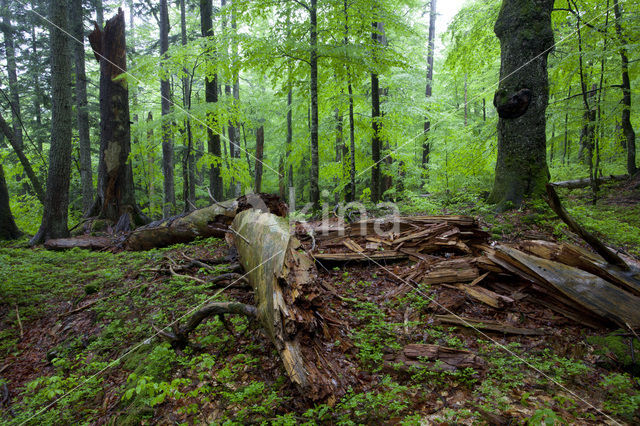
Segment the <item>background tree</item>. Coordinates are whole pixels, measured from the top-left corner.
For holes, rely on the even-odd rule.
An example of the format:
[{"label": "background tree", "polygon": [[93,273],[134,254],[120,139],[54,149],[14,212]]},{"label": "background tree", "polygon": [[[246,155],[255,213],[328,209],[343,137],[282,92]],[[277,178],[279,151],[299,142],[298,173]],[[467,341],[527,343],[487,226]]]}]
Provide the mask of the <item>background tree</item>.
[{"label": "background tree", "polygon": [[501,42],[501,55],[500,84],[494,100],[499,115],[498,126],[498,156],[496,164],[494,188],[490,196],[490,201],[497,204],[499,209],[508,207],[508,202],[513,206],[519,206],[525,197],[542,194],[549,179],[549,173],[546,161],[546,110],[548,102],[549,90],[547,70],[547,57],[554,43],[554,36],[551,24],[551,13],[553,6],[553,0],[536,1],[532,0],[504,0],[494,30]]},{"label": "background tree", "polygon": [[68,33],[70,29],[68,23],[67,14],[68,4],[67,0],[51,0],[50,5],[50,16],[51,25],[50,29],[51,63],[52,111],[51,146],[49,154],[49,166],[43,216],[40,228],[30,241],[32,245],[54,238],[68,237],[67,221],[68,217],[71,152],[72,115],[71,102],[71,64]]}]

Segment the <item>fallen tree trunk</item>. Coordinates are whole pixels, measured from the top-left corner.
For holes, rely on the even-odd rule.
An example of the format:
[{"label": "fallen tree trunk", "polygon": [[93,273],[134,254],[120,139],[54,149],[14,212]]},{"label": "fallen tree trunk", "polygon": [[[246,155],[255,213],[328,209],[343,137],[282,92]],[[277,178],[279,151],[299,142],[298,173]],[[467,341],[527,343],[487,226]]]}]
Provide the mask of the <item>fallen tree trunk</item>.
[{"label": "fallen tree trunk", "polygon": [[277,195],[263,194],[253,194],[222,202],[181,215],[150,223],[131,232],[124,242],[124,247],[129,250],[144,250],[192,241],[197,238],[218,237],[223,237],[237,214],[245,210],[253,208],[283,216],[287,215],[287,207]]},{"label": "fallen tree trunk", "polygon": [[[563,188],[570,189],[575,189],[584,188],[590,186],[591,182],[590,178],[582,178],[580,179],[562,181],[550,183],[550,185]],[[599,184],[607,182],[622,181],[628,179],[630,175],[611,175],[609,176],[604,176],[597,179],[597,183]]]},{"label": "fallen tree trunk", "polygon": [[315,401],[344,394],[355,376],[347,371],[350,364],[335,353],[328,354],[322,338],[334,339],[325,319],[323,291],[317,284],[317,273],[313,259],[300,249],[300,242],[290,234],[289,225],[286,219],[252,209],[238,214],[233,221],[232,228],[236,234],[234,238],[240,261],[254,291],[257,319],[278,351],[290,380]]}]

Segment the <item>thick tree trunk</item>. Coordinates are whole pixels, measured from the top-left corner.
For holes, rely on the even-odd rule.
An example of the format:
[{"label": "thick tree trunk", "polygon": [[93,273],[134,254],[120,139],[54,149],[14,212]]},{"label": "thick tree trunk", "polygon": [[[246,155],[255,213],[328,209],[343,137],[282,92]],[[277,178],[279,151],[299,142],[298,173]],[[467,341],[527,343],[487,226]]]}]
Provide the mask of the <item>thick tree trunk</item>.
[{"label": "thick tree trunk", "polygon": [[255,186],[254,190],[257,194],[261,192],[263,164],[264,142],[264,126],[260,126],[256,132],[256,149],[255,172]]},{"label": "thick tree trunk", "polygon": [[94,30],[89,36],[90,43],[100,64],[100,131],[101,129],[97,195],[89,216],[98,216],[117,223],[122,215],[126,214],[131,224],[140,225],[147,221],[138,208],[135,197],[131,164],[128,160],[131,148],[130,121],[127,81],[120,77],[126,70],[125,20],[123,11],[119,9],[117,14],[107,21],[103,30],[96,26]]},{"label": "thick tree trunk", "polygon": [[21,236],[21,232],[16,225],[10,209],[10,201],[3,168],[1,163],[0,166],[0,240],[5,240],[16,239]]},{"label": "thick tree trunk", "polygon": [[[432,95],[434,63],[435,36],[436,12],[436,0],[431,0],[430,5],[430,15],[428,39],[427,73],[426,78],[426,83],[425,96],[428,100]],[[422,154],[422,166],[426,177],[428,177],[427,166],[429,162],[429,157],[431,148],[429,139],[431,127],[431,122],[429,117],[425,117],[424,130],[424,138]]]},{"label": "thick tree trunk", "polygon": [[[206,119],[207,127],[208,153],[214,157],[216,162],[210,166],[209,181],[211,191],[216,200],[222,199],[223,194],[223,185],[219,163],[221,155],[220,135],[213,130],[216,125],[216,117],[214,113],[209,112]],[[212,7],[211,0],[200,0],[201,20],[201,35],[206,38],[210,38],[209,43],[213,42],[214,33],[212,27]],[[208,103],[215,103],[218,101],[217,80],[217,72],[210,75],[206,75],[205,80],[205,101]],[[207,56],[213,60],[216,54],[213,48],[209,47]]]},{"label": "thick tree trunk", "polygon": [[631,121],[631,89],[629,73],[629,61],[626,47],[627,41],[623,34],[621,24],[621,13],[618,0],[614,0],[615,27],[621,45],[620,50],[622,78],[623,104],[623,108],[621,120],[621,124],[626,141],[627,159],[627,172],[631,175],[635,174],[638,170],[636,163],[636,154],[635,133]]},{"label": "thick tree trunk", "polygon": [[68,4],[67,0],[51,0],[50,7],[51,85],[52,91],[52,114],[51,145],[49,155],[49,166],[43,216],[41,225],[35,236],[31,239],[30,244],[35,245],[48,239],[66,237],[69,233],[67,228],[71,155],[72,112],[71,101],[71,63],[68,34],[69,30],[67,15]]},{"label": "thick tree trunk", "polygon": [[[171,90],[169,78],[162,78],[160,84],[162,123],[162,145],[163,159],[162,163],[164,180],[163,217],[169,217],[175,210],[174,154],[171,122],[166,116],[171,113]],[[159,23],[160,31],[160,55],[165,60],[168,47],[169,19],[168,14],[167,0],[160,0],[160,19]]]},{"label": "thick tree trunk", "polygon": [[[78,132],[79,138],[79,153],[80,175],[82,194],[82,205],[83,213],[88,213],[93,203],[93,181],[90,146],[89,120],[86,81],[85,64],[85,53],[84,44],[77,42],[73,43],[73,49],[75,65],[75,88]],[[82,0],[71,0],[70,17],[73,36],[79,41],[84,41],[83,11]]]},{"label": "thick tree trunk", "polygon": [[545,185],[549,179],[549,173],[546,161],[546,119],[545,114],[548,103],[548,93],[547,56],[554,43],[551,21],[551,11],[553,7],[553,0],[504,0],[494,30],[501,42],[501,53],[500,86],[493,100],[499,114],[498,129],[498,155],[496,165],[494,187],[488,201],[498,204],[498,209],[503,209],[513,206],[518,207],[526,197],[541,195],[545,192]]},{"label": "thick tree trunk", "polygon": [[319,153],[318,148],[319,132],[318,101],[318,63],[317,40],[317,0],[311,0],[309,9],[310,15],[310,81],[311,103],[311,118],[310,122],[311,126],[310,132],[311,140],[311,163],[310,186],[310,199],[315,209],[319,209],[319,201],[320,197],[319,184]]}]

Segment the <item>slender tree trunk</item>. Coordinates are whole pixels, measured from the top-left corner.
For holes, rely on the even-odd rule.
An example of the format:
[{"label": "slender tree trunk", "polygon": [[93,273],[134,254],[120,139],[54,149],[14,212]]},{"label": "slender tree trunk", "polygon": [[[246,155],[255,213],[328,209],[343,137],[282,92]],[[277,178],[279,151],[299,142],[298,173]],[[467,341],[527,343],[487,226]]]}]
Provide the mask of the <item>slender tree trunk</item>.
[{"label": "slender tree trunk", "polygon": [[21,124],[21,119],[20,90],[18,85],[17,68],[15,53],[14,40],[17,36],[14,32],[10,17],[11,13],[8,0],[2,0],[2,7],[3,14],[2,19],[2,25],[7,66],[7,71],[9,83],[9,88],[11,103],[10,107],[12,115],[12,124],[15,143],[23,150],[23,138]]},{"label": "slender tree trunk", "polygon": [[[425,96],[428,100],[432,95],[433,74],[434,68],[434,59],[436,19],[436,0],[431,0],[430,5],[430,20],[428,38],[427,74],[426,79],[426,83]],[[424,136],[422,160],[422,165],[426,178],[428,175],[427,166],[429,162],[429,157],[431,148],[429,139],[431,127],[431,122],[429,117],[425,117],[424,130]]]},{"label": "slender tree trunk", "polygon": [[154,155],[154,150],[151,148],[155,145],[154,142],[154,132],[153,128],[149,125],[153,120],[153,116],[151,110],[147,117],[147,123],[149,126],[147,133],[147,145],[148,149],[146,154],[147,172],[147,188],[149,203],[149,214],[152,215],[153,213],[154,205],[155,189],[154,185],[153,172],[155,160]]},{"label": "slender tree trunk", "polygon": [[293,128],[292,123],[292,90],[290,80],[289,83],[289,88],[287,98],[287,115],[286,119],[287,123],[286,146],[286,159],[285,164],[288,164],[287,182],[288,188],[292,188],[294,183],[293,178],[293,167],[290,161],[290,158],[292,147]]},{"label": "slender tree trunk", "polygon": [[[188,212],[195,209],[195,168],[193,152],[193,141],[190,116],[188,116],[184,121],[186,145],[186,150],[184,151],[182,164],[183,172],[183,187],[184,211]],[[182,71],[186,74],[182,79],[183,97],[183,106],[186,111],[190,112],[191,100],[191,92],[190,81],[188,71],[185,66]],[[181,41],[182,46],[186,46],[187,42],[186,9],[185,0],[180,0]]]},{"label": "slender tree trunk", "polygon": [[10,240],[19,238],[22,234],[16,225],[10,208],[10,199],[8,191],[3,168],[0,162],[0,240]]},{"label": "slender tree trunk", "polygon": [[255,193],[261,193],[263,163],[264,143],[264,126],[259,126],[256,132],[256,150],[255,173]]},{"label": "slender tree trunk", "polygon": [[[164,182],[163,217],[168,217],[172,215],[175,210],[176,203],[175,198],[174,165],[174,153],[171,122],[166,116],[171,113],[171,91],[170,82],[168,78],[161,79],[160,85],[161,104],[162,122],[162,136],[163,168]],[[166,59],[166,53],[168,49],[168,42],[169,22],[167,0],[160,0],[160,54],[163,59]]]},{"label": "slender tree trunk", "polygon": [[317,0],[310,0],[310,63],[310,81],[311,103],[311,139],[311,164],[310,187],[310,197],[315,209],[319,209],[319,201],[320,197],[319,186],[319,158],[318,143],[319,135],[318,98],[318,68],[317,45]]},{"label": "slender tree trunk", "polygon": [[103,28],[104,24],[104,11],[103,4],[102,0],[94,0],[95,4],[96,14],[96,21],[99,28]]},{"label": "slender tree trunk", "polygon": [[[93,181],[90,146],[89,120],[85,68],[85,55],[84,44],[76,42],[72,43],[75,63],[75,88],[78,132],[79,138],[79,152],[80,174],[82,193],[82,205],[83,213],[87,214],[93,204]],[[84,41],[83,11],[82,0],[71,0],[70,16],[72,32],[75,38],[80,41]]]},{"label": "slender tree trunk", "polygon": [[[209,181],[212,194],[217,200],[223,199],[223,185],[219,163],[221,154],[220,135],[214,129],[216,125],[216,115],[210,111],[207,115],[207,129],[208,151],[215,159],[215,163],[210,166]],[[213,44],[214,33],[212,27],[212,7],[211,0],[200,0],[201,18],[201,31],[202,37],[210,38],[209,42]],[[205,101],[208,103],[217,103],[218,99],[217,82],[217,73],[205,76]],[[210,45],[207,52],[210,59],[213,60],[216,54],[214,49]]]},{"label": "slender tree trunk", "polygon": [[468,76],[465,72],[464,83],[464,126],[467,127],[468,123]]},{"label": "slender tree trunk", "polygon": [[631,175],[635,174],[638,170],[636,163],[636,154],[635,133],[631,121],[631,86],[629,74],[629,62],[626,45],[627,41],[623,33],[621,23],[621,13],[618,0],[614,0],[615,27],[621,45],[620,49],[623,97],[622,101],[623,105],[621,124],[626,141],[627,159],[627,172]]},{"label": "slender tree trunk", "polygon": [[[232,62],[233,88],[232,87],[234,111],[237,111],[239,107],[239,75],[240,71],[238,63],[238,43],[236,39],[237,35],[237,27],[235,11],[235,3],[231,0],[231,17],[232,39],[232,50],[231,48]],[[229,134],[230,144],[233,145],[233,149],[232,158],[237,159],[231,161],[237,161],[240,157],[239,133],[236,118],[230,123],[229,130]],[[240,196],[241,187],[239,182],[234,182],[233,195],[236,197]]]},{"label": "slender tree trunk", "polygon": [[[31,25],[31,44],[32,52],[31,67],[33,71],[34,97],[33,95],[34,109],[35,125],[37,129],[42,129],[42,109],[43,95],[40,83],[40,63],[37,48],[36,40],[35,25]],[[37,144],[39,153],[42,154],[43,143],[41,137],[37,137]]]},{"label": "slender tree trunk", "polygon": [[68,4],[67,0],[50,0],[50,11],[51,80],[52,100],[52,112],[51,145],[49,153],[49,166],[43,216],[41,225],[35,236],[31,239],[30,244],[35,245],[52,238],[59,238],[68,236],[67,221],[68,217],[69,191],[71,156],[72,111],[71,102],[71,62],[68,36],[69,28],[67,17]]},{"label": "slender tree trunk", "polygon": [[[553,0],[503,0],[502,5],[494,30],[501,42],[501,53],[500,86],[494,99],[499,114],[498,127],[498,155],[496,165],[494,187],[488,201],[498,204],[498,210],[520,206],[524,198],[543,194],[549,178],[549,173],[546,161],[546,111],[549,93],[547,66],[547,56],[554,43],[554,36],[551,24],[551,12],[553,8]],[[517,108],[509,108],[515,103]]]},{"label": "slender tree trunk", "polygon": [[[564,135],[564,143],[562,160],[562,164],[564,165],[566,160],[569,161],[567,160],[568,150],[568,124],[569,108],[569,104],[567,101],[567,104],[565,112]],[[571,86],[569,86],[568,93],[568,98],[572,97],[571,96]]]},{"label": "slender tree trunk", "polygon": [[[376,204],[381,198],[381,192],[382,188],[380,163],[381,157],[381,150],[382,146],[380,136],[380,121],[381,117],[380,110],[380,94],[378,74],[375,72],[371,72],[371,95],[372,117],[372,124],[373,134],[371,142],[372,148],[372,162],[373,160],[371,187],[371,199]],[[375,50],[379,40],[378,33],[378,23],[374,21],[373,25],[372,38],[374,42],[373,50],[374,64],[376,55]]]},{"label": "slender tree trunk", "polygon": [[18,145],[14,139],[15,135],[12,128],[9,126],[0,113],[0,130],[10,143],[31,183],[35,193],[40,202],[44,204],[45,200],[45,194],[40,181],[23,151]]},{"label": "slender tree trunk", "polygon": [[[347,90],[349,99],[349,133],[350,137],[349,152],[349,184],[345,196],[345,201],[350,202],[355,200],[356,187],[355,180],[355,135],[354,112],[354,108],[353,93],[350,68],[348,64],[346,65],[347,83]],[[349,20],[348,1],[344,0],[343,7],[345,21],[344,28],[344,43],[345,47],[349,45]]]},{"label": "slender tree trunk", "polygon": [[96,26],[94,30],[88,37],[100,66],[100,155],[99,159],[97,196],[89,215],[102,217],[116,223],[122,220],[122,231],[130,226],[143,224],[148,221],[140,212],[135,199],[132,168],[129,158],[131,146],[129,99],[126,80],[118,77],[126,71],[126,46],[124,14],[120,8],[117,14],[107,21],[103,30]]}]

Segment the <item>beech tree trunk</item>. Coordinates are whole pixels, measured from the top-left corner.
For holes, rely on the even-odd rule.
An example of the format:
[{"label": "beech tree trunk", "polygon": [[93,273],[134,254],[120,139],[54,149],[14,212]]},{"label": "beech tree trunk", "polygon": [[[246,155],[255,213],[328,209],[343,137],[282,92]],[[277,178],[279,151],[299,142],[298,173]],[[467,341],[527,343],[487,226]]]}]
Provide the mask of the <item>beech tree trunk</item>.
[{"label": "beech tree trunk", "polygon": [[[92,206],[93,200],[93,181],[90,146],[89,120],[86,82],[85,63],[85,55],[84,44],[72,42],[75,65],[75,89],[79,143],[79,153],[80,175],[82,195],[82,205],[83,213],[87,213]],[[83,11],[82,0],[71,0],[70,16],[72,33],[75,38],[80,41],[84,41]]]},{"label": "beech tree trunk", "polygon": [[638,170],[636,163],[636,154],[635,133],[631,121],[631,89],[629,73],[629,61],[626,47],[627,41],[622,31],[621,20],[621,13],[618,0],[614,0],[615,28],[621,45],[620,50],[622,77],[622,84],[623,98],[622,100],[623,108],[621,120],[621,124],[626,141],[627,159],[627,172],[631,175],[635,174]]},{"label": "beech tree trunk", "polygon": [[[436,21],[436,0],[431,0],[430,5],[430,15],[428,39],[427,73],[426,82],[425,96],[428,100],[432,95],[432,86],[434,66],[435,27]],[[431,123],[430,118],[426,115],[424,126],[424,137],[422,159],[422,166],[426,177],[428,177],[427,167],[429,160],[430,150],[429,133],[431,129]]]},{"label": "beech tree trunk", "polygon": [[71,155],[72,112],[71,103],[71,62],[68,36],[69,28],[67,17],[68,0],[51,0],[50,7],[51,82],[52,98],[52,114],[51,143],[49,155],[49,166],[43,216],[40,228],[30,242],[31,246],[49,239],[67,237],[69,233],[67,228]]},{"label": "beech tree trunk", "polygon": [[[184,120],[185,131],[186,149],[183,155],[183,187],[184,211],[187,212],[195,209],[195,178],[196,180],[195,169],[193,139],[190,116]],[[190,111],[191,101],[191,85],[187,68],[182,68],[185,75],[182,79],[183,91],[183,105],[186,111]],[[180,0],[181,41],[182,47],[187,44],[186,7],[185,0]]]},{"label": "beech tree trunk", "polygon": [[[223,185],[219,163],[221,155],[220,135],[212,129],[215,127],[216,117],[214,113],[209,112],[206,119],[207,127],[208,153],[214,157],[216,162],[210,166],[209,178],[212,195],[218,200],[222,199],[223,195]],[[201,22],[201,37],[210,38],[213,43],[214,34],[212,26],[212,0],[200,0]],[[205,101],[208,103],[215,103],[218,101],[217,80],[217,72],[210,75],[206,75],[205,80]],[[214,48],[209,47],[207,56],[213,60],[216,54]]]},{"label": "beech tree trunk", "polygon": [[10,200],[2,164],[0,164],[0,240],[5,240],[16,239],[20,237],[21,233],[16,225],[10,209]]},{"label": "beech tree trunk", "polygon": [[[371,142],[372,150],[372,158],[373,164],[372,169],[371,192],[371,199],[375,204],[380,200],[382,187],[380,162],[381,158],[381,150],[382,146],[379,134],[380,128],[380,94],[378,74],[372,71],[371,76],[371,95],[372,117],[372,124],[373,134]],[[373,25],[372,38],[374,41],[374,51],[373,56],[376,57],[375,49],[378,42],[378,23],[374,21]]]},{"label": "beech tree trunk", "polygon": [[311,154],[310,194],[310,198],[315,210],[319,208],[320,191],[319,188],[319,161],[318,140],[319,136],[318,97],[318,74],[317,29],[317,0],[311,0],[309,9],[310,15],[310,85],[311,99],[310,124]]},{"label": "beech tree trunk", "polygon": [[[498,205],[499,210],[520,206],[524,198],[543,194],[549,178],[549,173],[546,161],[546,119],[545,114],[548,103],[549,90],[547,68],[547,56],[554,43],[554,37],[551,25],[551,13],[553,6],[553,0],[503,0],[501,8],[494,30],[501,43],[501,55],[500,84],[494,100],[499,113],[498,130],[498,153],[496,165],[494,187],[488,201]],[[513,103],[517,106],[516,111],[501,112],[509,109]]]},{"label": "beech tree trunk", "polygon": [[138,208],[135,198],[131,164],[128,160],[131,148],[129,101],[126,81],[120,77],[126,70],[125,20],[123,11],[119,9],[117,14],[106,22],[102,31],[97,25],[88,37],[96,58],[100,64],[100,131],[101,129],[97,195],[89,215],[107,219],[115,223],[126,213],[130,224],[141,225],[148,222]]},{"label": "beech tree trunk", "polygon": [[256,132],[256,150],[255,173],[255,187],[254,191],[259,194],[261,191],[263,165],[264,141],[264,126],[260,126]]},{"label": "beech tree trunk", "polygon": [[[349,184],[345,196],[345,201],[350,202],[355,201],[356,186],[355,181],[356,172],[355,169],[355,134],[354,111],[353,93],[350,68],[348,64],[346,65],[347,85],[347,90],[349,97],[349,134],[350,138],[349,151]],[[343,5],[343,9],[345,21],[344,28],[344,45],[349,46],[349,5],[347,0],[344,0]]]},{"label": "beech tree trunk", "polygon": [[[175,211],[175,195],[173,147],[172,130],[171,122],[166,116],[171,113],[171,90],[169,78],[165,77],[160,82],[161,105],[162,121],[162,145],[163,159],[162,163],[164,180],[163,217],[168,217]],[[168,49],[168,42],[169,22],[167,0],[160,0],[160,19],[159,23],[160,31],[160,54],[163,59],[166,58],[166,53]]]}]

